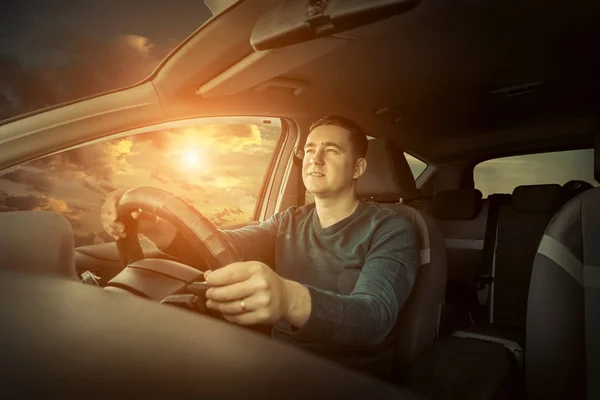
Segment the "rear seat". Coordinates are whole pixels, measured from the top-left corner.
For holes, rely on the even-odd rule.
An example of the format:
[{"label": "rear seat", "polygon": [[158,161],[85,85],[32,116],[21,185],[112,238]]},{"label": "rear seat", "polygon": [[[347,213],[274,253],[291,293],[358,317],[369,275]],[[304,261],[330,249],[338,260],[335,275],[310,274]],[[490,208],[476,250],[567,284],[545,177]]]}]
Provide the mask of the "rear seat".
[{"label": "rear seat", "polygon": [[[592,185],[570,182],[562,187],[556,184],[518,186],[513,192],[510,203],[500,202],[496,231],[491,260],[483,260],[483,272],[489,271],[493,279],[488,296],[485,300],[487,307],[487,323],[478,323],[454,333],[455,336],[485,340],[503,344],[515,354],[521,367],[525,336],[525,327],[528,291],[533,262],[543,232],[554,215],[566,201]],[[494,229],[491,225],[488,229]]]},{"label": "rear seat", "polygon": [[[448,269],[447,312],[455,304],[461,304],[472,311],[477,303],[476,282],[486,281],[479,276],[488,274],[492,277],[487,304],[486,321],[478,321],[441,339],[415,363],[405,382],[406,386],[430,398],[459,399],[510,398],[516,393],[522,393],[521,368],[524,342],[527,295],[533,259],[546,226],[555,213],[566,201],[592,186],[586,182],[572,181],[564,185],[534,185],[517,187],[512,195],[496,194],[483,201],[477,190],[456,190],[437,193],[430,208],[444,234],[448,255]],[[461,288],[467,294],[456,294]]]},{"label": "rear seat", "polygon": [[482,259],[482,253],[484,246],[486,220],[488,213],[488,204],[482,201],[482,193],[478,190],[460,189],[462,190],[446,190],[437,192],[430,206],[430,212],[436,219],[438,224],[444,235],[447,250],[448,280],[446,294],[446,303],[441,333],[446,334],[473,324],[472,307],[477,302],[476,293],[476,287]]},{"label": "rear seat", "polygon": [[[469,338],[444,335],[414,363],[403,385],[431,399],[469,399],[508,398],[509,390],[513,385],[511,372],[515,370],[516,358],[503,344]],[[444,333],[453,333],[461,324],[465,329],[473,325],[473,321],[467,316],[477,302],[477,285],[484,256],[486,233],[486,226],[495,224],[495,218],[490,219],[490,205],[488,201],[482,202],[480,190],[450,190],[437,192],[429,209],[436,219],[446,241],[448,268],[448,282],[444,320]],[[456,317],[462,314],[462,322]],[[492,202],[496,208],[497,199]]]}]

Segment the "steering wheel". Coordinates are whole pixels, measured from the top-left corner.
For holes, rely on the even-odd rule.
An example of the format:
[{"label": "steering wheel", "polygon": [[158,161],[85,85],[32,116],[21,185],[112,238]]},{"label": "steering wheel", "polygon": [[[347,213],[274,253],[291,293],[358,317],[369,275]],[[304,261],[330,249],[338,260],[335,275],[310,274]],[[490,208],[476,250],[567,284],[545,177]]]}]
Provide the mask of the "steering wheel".
[{"label": "steering wheel", "polygon": [[203,271],[173,260],[144,258],[137,232],[137,222],[131,216],[131,212],[138,210],[152,214],[172,224],[189,245],[206,264],[209,269],[214,270],[234,262],[242,261],[240,256],[212,222],[191,205],[179,197],[161,189],[150,187],[137,187],[124,193],[118,202],[117,207],[119,217],[124,223],[128,233],[126,238],[117,241],[120,256],[125,266],[124,270],[107,283],[103,290],[127,292],[154,300],[183,306],[187,308],[200,308],[205,311],[202,299],[207,287],[203,283]]}]

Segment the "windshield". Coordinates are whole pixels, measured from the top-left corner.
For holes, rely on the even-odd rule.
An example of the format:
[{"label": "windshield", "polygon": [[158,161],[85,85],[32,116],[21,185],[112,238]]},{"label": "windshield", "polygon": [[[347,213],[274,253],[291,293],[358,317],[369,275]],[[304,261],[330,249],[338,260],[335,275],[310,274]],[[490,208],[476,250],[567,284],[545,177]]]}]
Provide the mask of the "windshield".
[{"label": "windshield", "polygon": [[43,108],[135,84],[148,76],[165,56],[196,29],[213,15],[202,0],[180,0],[176,1],[158,0],[84,0],[20,0],[0,7],[0,121],[9,118]]}]

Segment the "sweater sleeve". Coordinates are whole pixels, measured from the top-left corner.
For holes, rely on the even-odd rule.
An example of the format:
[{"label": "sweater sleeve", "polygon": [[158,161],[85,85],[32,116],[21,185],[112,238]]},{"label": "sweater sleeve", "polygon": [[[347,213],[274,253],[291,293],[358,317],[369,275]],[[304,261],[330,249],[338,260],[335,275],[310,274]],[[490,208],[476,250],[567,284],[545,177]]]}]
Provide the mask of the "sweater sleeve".
[{"label": "sweater sleeve", "polygon": [[[272,267],[274,266],[274,261],[276,240],[282,213],[278,213],[267,220],[256,225],[252,225],[233,230],[218,230],[219,234],[223,235],[225,239],[229,241],[244,261],[260,261]],[[198,264],[198,255],[181,234],[177,232],[176,236],[170,244],[165,248],[160,250],[165,253],[182,261],[187,264],[194,265]]]},{"label": "sweater sleeve", "polygon": [[323,341],[338,345],[362,346],[367,345],[376,345],[384,340],[394,328],[398,314],[413,288],[419,263],[419,256],[416,233],[411,223],[399,216],[395,216],[390,218],[373,233],[373,243],[367,255],[355,288],[349,295],[343,295],[326,291],[307,285],[311,300],[311,312],[305,324],[299,329],[291,329],[289,334],[300,341]]}]

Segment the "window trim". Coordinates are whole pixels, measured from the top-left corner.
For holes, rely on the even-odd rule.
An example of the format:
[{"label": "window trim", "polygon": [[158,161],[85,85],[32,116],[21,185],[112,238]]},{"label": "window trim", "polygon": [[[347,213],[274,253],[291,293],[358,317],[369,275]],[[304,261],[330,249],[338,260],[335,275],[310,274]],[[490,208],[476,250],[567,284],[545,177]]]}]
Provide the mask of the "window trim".
[{"label": "window trim", "polygon": [[290,133],[290,124],[285,118],[279,118],[281,123],[281,130],[280,135],[272,155],[260,188],[256,206],[252,217],[252,221],[262,221],[261,217],[265,220],[268,216],[269,203],[273,200],[272,196],[275,183],[275,173],[280,162],[284,155],[284,151],[285,145],[288,141],[288,137]]}]

